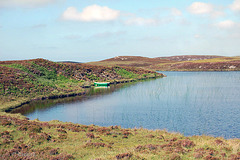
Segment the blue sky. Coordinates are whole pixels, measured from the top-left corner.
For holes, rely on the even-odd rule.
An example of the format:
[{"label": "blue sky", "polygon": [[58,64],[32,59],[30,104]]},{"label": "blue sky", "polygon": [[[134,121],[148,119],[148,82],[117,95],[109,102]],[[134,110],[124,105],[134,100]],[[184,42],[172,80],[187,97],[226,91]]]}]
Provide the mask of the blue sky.
[{"label": "blue sky", "polygon": [[176,0],[167,1],[157,0],[76,0],[0,0],[0,60],[15,60],[39,58],[43,58],[55,61],[69,60],[82,62],[95,61],[122,55],[129,55],[153,57],[180,55],[215,55],[236,56],[240,56],[240,0],[214,0],[208,1],[204,0],[200,1],[186,0],[182,1]]}]

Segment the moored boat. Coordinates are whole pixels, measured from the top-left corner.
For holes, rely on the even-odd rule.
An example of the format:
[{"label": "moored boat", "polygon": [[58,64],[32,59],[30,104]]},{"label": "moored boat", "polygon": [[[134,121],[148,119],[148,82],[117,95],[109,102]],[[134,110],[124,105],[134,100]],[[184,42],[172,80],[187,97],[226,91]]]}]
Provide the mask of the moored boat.
[{"label": "moored boat", "polygon": [[110,84],[110,82],[94,82],[94,86],[109,86]]}]

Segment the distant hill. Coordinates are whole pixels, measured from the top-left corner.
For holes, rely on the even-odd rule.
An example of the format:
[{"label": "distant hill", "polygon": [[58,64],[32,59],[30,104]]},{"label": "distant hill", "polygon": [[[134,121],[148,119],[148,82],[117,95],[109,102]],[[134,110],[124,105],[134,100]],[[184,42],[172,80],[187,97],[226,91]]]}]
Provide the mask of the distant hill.
[{"label": "distant hill", "polygon": [[96,62],[91,62],[87,64],[89,64],[103,66],[122,66],[135,67],[154,70],[169,71],[240,71],[240,57],[227,57],[223,56],[207,55],[184,55],[180,56],[160,57],[152,58],[137,56],[119,56],[112,58]]},{"label": "distant hill", "polygon": [[77,63],[75,64],[79,63],[83,63],[81,62],[69,61],[60,61],[57,63]]},{"label": "distant hill", "polygon": [[209,59],[218,58],[223,58],[223,56],[215,56],[209,55],[211,56],[205,55],[180,55],[182,56],[177,56],[163,57],[159,57],[159,59],[166,59],[174,61],[186,61],[201,60]]},{"label": "distant hill", "polygon": [[104,60],[97,62],[91,62],[87,64],[90,64],[95,65],[110,66],[114,66],[116,65],[121,66],[138,67],[145,67],[145,68],[150,66],[154,64],[165,63],[171,63],[176,62],[166,59],[156,58],[152,58],[137,56],[118,56],[116,57]]}]

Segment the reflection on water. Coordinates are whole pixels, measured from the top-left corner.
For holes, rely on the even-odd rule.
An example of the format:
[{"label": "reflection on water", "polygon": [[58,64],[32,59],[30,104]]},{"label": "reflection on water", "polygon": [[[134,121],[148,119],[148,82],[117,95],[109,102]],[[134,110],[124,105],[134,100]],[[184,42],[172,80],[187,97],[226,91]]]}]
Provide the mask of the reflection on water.
[{"label": "reflection on water", "polygon": [[85,101],[90,99],[95,98],[98,96],[102,96],[105,95],[110,94],[115,91],[121,88],[127,87],[127,86],[136,84],[136,82],[131,82],[133,83],[129,83],[123,84],[125,83],[114,85],[108,86],[96,87],[86,88],[85,90],[86,94],[79,96],[70,97],[57,99],[49,99],[38,101],[34,101],[19,108],[12,110],[11,113],[20,113],[24,115],[31,114],[36,111],[41,110],[41,111],[46,110],[46,111],[59,105],[60,104],[66,104],[77,103]]},{"label": "reflection on water", "polygon": [[[136,83],[133,85],[129,85],[121,88],[117,87],[91,89],[90,94],[97,94],[94,96],[87,96],[82,98],[76,97],[64,100],[58,104],[53,101],[44,101],[34,105],[30,111],[23,113],[31,119],[37,118],[43,121],[57,119],[63,121],[69,121],[88,125],[93,124],[103,126],[118,125],[127,128],[141,127],[151,129],[166,129],[170,131],[180,132],[186,135],[199,135],[204,134],[216,136],[223,136],[226,138],[240,138],[240,72],[162,72],[169,77],[149,81]],[[100,95],[95,93],[100,91]]]}]

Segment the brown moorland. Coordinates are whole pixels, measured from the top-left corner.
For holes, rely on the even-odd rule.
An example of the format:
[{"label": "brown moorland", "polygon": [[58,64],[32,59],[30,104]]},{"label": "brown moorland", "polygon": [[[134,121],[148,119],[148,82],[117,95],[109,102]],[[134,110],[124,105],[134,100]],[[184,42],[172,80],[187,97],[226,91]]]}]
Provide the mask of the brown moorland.
[{"label": "brown moorland", "polygon": [[151,58],[136,56],[120,56],[101,61],[97,62],[91,62],[87,64],[89,64],[103,66],[116,66],[114,65],[123,66],[128,66],[141,68],[148,69],[156,71],[156,70],[165,71],[239,71],[240,69],[240,57],[229,57],[205,55],[186,55],[182,56],[160,57],[155,58]]}]

